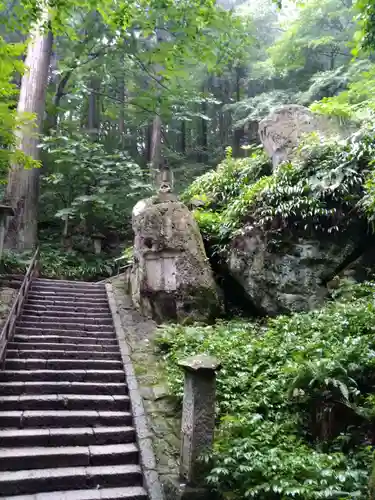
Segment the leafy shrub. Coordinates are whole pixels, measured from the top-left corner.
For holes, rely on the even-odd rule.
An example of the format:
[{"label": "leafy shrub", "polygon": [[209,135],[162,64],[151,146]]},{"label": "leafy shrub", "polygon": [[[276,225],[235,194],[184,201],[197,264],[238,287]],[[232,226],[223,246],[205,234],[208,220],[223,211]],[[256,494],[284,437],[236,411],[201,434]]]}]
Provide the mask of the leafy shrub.
[{"label": "leafy shrub", "polygon": [[195,180],[184,195],[185,199],[201,200],[200,206],[196,210],[196,217],[207,240],[218,238],[223,246],[240,228],[247,224],[267,230],[278,231],[288,229],[298,230],[313,234],[318,231],[332,232],[346,229],[356,218],[373,217],[375,210],[372,165],[375,149],[375,128],[371,126],[346,141],[321,140],[317,135],[312,134],[302,142],[291,163],[284,163],[269,176],[269,167],[262,152],[254,152],[249,159],[240,160],[227,159],[219,165],[217,169]]},{"label": "leafy shrub", "polygon": [[84,254],[77,251],[67,252],[51,246],[45,246],[41,248],[40,257],[40,268],[42,277],[61,279],[93,281],[103,279],[112,275],[115,269],[114,259],[103,256],[91,254]]},{"label": "leafy shrub", "polygon": [[0,269],[1,273],[8,274],[24,274],[28,267],[32,258],[32,252],[17,253],[10,251],[4,251],[2,256]]},{"label": "leafy shrub", "polygon": [[218,423],[215,446],[212,455],[213,467],[208,478],[209,484],[229,499],[285,500],[291,498],[299,500],[326,499],[366,499],[371,456],[370,447],[374,414],[374,398],[371,393],[374,382],[374,365],[375,283],[365,283],[346,290],[337,300],[326,305],[322,310],[271,319],[267,323],[221,322],[213,326],[168,326],[162,328],[158,341],[164,359],[170,385],[174,393],[181,397],[183,389],[182,374],[176,363],[183,357],[200,353],[215,355],[221,360],[223,367],[219,374],[217,387]]}]

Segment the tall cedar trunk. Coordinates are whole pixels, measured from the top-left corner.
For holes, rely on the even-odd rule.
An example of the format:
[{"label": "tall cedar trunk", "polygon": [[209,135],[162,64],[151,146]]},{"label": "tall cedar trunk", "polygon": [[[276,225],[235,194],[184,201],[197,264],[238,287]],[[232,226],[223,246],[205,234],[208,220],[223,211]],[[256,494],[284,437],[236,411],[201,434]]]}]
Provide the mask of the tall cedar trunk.
[{"label": "tall cedar trunk", "polygon": [[[53,37],[51,32],[41,32],[41,26],[45,23],[46,17],[34,28],[28,48],[25,64],[27,68],[23,76],[17,110],[20,115],[24,113],[31,113],[35,115],[34,127],[26,126],[17,131],[17,138],[18,146],[21,151],[35,160],[39,160],[38,135],[41,133],[45,108],[46,94],[48,79],[48,73],[52,51]],[[5,197],[15,210],[15,216],[11,219],[7,233],[5,243],[6,248],[10,248],[19,251],[29,250],[35,248],[37,241],[37,230],[39,187],[40,169],[25,169],[21,164],[12,164],[10,169],[7,188]]]},{"label": "tall cedar trunk", "polygon": [[121,74],[119,87],[118,92],[118,96],[120,104],[119,121],[118,123],[119,127],[119,142],[121,149],[125,149],[126,144],[125,115],[125,103],[126,99],[125,80],[125,76]]},{"label": "tall cedar trunk", "polygon": [[148,124],[145,131],[145,160],[147,164],[149,164],[151,160],[151,154],[152,134],[152,124]]},{"label": "tall cedar trunk", "polygon": [[182,121],[181,124],[181,138],[180,147],[181,153],[185,155],[186,153],[186,125],[185,121]]},{"label": "tall cedar trunk", "polygon": [[100,90],[100,81],[96,76],[92,76],[90,83],[90,92],[88,102],[88,130],[94,140],[97,140],[99,138],[100,116],[100,102],[98,94]]},{"label": "tall cedar trunk", "polygon": [[150,166],[151,182],[156,186],[158,181],[160,165],[161,161],[161,132],[162,124],[160,116],[156,115],[153,121],[152,130],[151,142],[150,155]]}]

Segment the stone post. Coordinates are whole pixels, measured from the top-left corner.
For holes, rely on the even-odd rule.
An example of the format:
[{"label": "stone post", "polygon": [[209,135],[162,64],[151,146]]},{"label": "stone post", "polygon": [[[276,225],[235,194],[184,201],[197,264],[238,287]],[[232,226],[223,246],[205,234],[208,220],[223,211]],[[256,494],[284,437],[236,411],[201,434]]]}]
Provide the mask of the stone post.
[{"label": "stone post", "polygon": [[0,259],[1,261],[3,252],[4,244],[4,240],[6,235],[7,225],[7,218],[15,215],[13,208],[11,206],[7,205],[0,204]]},{"label": "stone post", "polygon": [[205,469],[202,463],[197,460],[206,451],[212,448],[214,434],[215,420],[216,371],[220,370],[220,364],[216,358],[205,355],[199,355],[179,361],[179,365],[184,369],[185,378],[181,433],[180,480],[190,486],[202,486]]}]

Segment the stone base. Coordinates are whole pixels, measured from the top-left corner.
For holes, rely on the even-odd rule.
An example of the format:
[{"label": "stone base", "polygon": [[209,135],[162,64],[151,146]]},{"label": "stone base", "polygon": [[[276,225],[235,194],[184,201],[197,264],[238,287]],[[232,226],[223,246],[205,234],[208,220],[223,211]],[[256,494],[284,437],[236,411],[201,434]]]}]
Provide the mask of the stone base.
[{"label": "stone base", "polygon": [[161,476],[161,481],[165,497],[165,500],[218,500],[218,497],[207,489],[202,487],[195,487],[189,486],[185,484],[180,483],[178,477],[174,476]]}]

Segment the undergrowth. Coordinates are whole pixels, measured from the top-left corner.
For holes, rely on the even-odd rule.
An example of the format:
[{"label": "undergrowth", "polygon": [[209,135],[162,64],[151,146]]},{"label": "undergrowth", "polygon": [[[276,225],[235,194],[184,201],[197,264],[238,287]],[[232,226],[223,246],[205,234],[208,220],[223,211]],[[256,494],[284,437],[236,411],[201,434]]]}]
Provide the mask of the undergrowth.
[{"label": "undergrowth", "polygon": [[373,222],[375,213],[373,160],[375,152],[375,130],[373,126],[344,141],[324,140],[313,134],[303,140],[295,154],[292,162],[285,162],[273,172],[263,152],[256,148],[247,159],[234,160],[229,153],[226,158],[216,169],[195,180],[182,196],[183,200],[196,205],[195,215],[204,236],[214,246],[221,247],[246,226],[258,227],[266,231],[277,231],[290,230],[308,235],[324,232],[330,233],[345,230],[357,219],[367,219]]},{"label": "undergrowth", "polygon": [[[45,278],[88,281],[96,281],[113,275],[115,271],[115,263],[113,258],[105,255],[98,255],[80,252],[76,250],[68,252],[50,245],[42,245],[39,258],[40,270],[40,276]],[[12,252],[5,252],[3,256],[1,272],[9,274],[21,274],[25,273],[30,263],[32,257],[32,253],[28,252],[21,254],[16,254]]]},{"label": "undergrowth", "polygon": [[162,328],[158,341],[172,390],[175,395],[182,397],[183,379],[177,361],[187,356],[203,353],[217,356],[224,366],[218,375],[217,393],[218,423],[214,450],[210,458],[214,462],[207,482],[227,499],[285,500],[293,498],[299,500],[368,499],[368,482],[374,437],[375,398],[373,394],[375,366],[375,283],[367,283],[340,290],[340,296],[320,310],[279,317],[262,324],[238,321],[220,322],[213,326],[167,326]]}]

